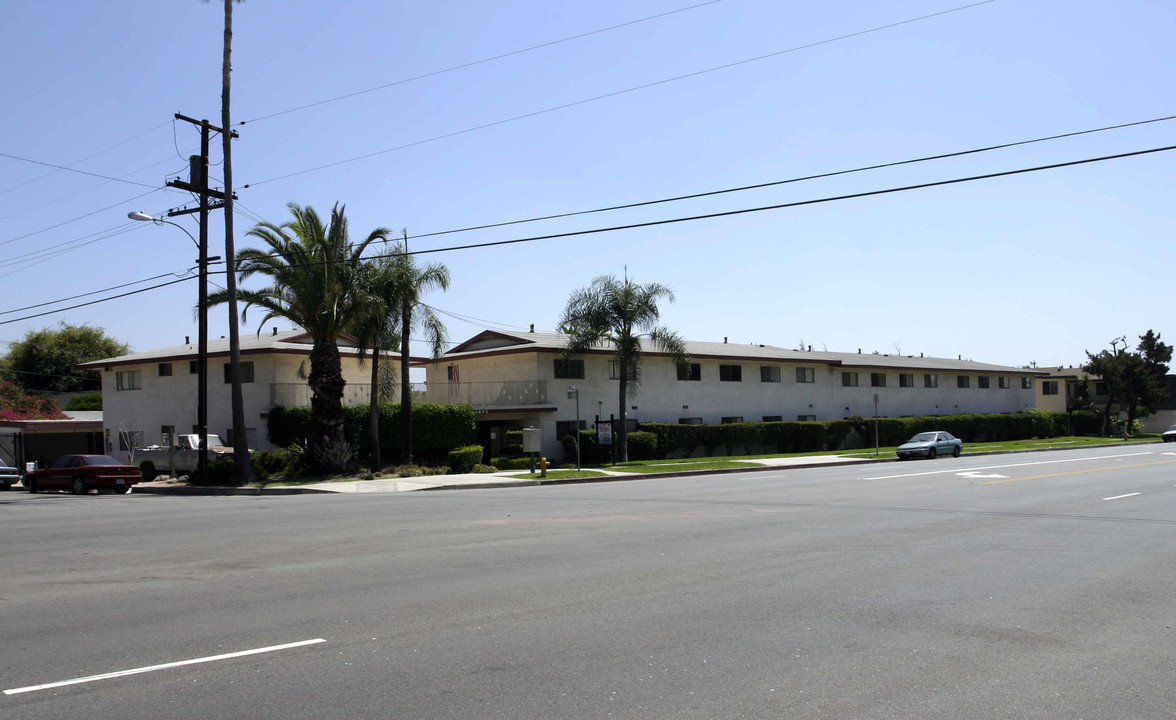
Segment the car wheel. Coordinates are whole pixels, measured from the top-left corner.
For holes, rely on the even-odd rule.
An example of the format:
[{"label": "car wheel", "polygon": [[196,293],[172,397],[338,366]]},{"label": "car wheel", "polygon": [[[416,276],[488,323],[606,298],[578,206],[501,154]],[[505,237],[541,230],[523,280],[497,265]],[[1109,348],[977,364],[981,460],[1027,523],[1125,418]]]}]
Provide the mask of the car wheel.
[{"label": "car wheel", "polygon": [[937,452],[936,448],[932,447],[933,448],[929,448],[927,455],[927,459],[931,460],[937,458]]},{"label": "car wheel", "polygon": [[80,495],[86,494],[88,491],[86,487],[85,482],[82,478],[74,478],[72,482],[72,490],[73,494]]},{"label": "car wheel", "polygon": [[955,446],[952,451],[952,455],[954,458],[958,458],[960,456],[961,452],[961,447],[959,446]]},{"label": "car wheel", "polygon": [[25,479],[26,488],[28,492],[34,494],[38,492],[37,484],[34,479]]}]

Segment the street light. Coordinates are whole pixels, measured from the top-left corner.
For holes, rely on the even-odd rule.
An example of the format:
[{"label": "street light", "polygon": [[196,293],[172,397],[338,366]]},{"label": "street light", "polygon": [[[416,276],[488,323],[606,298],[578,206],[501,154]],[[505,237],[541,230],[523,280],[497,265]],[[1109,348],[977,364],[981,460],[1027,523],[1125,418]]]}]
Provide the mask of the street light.
[{"label": "street light", "polygon": [[208,346],[207,295],[208,265],[207,244],[202,244],[195,239],[192,234],[179,224],[138,211],[129,212],[127,218],[138,221],[149,221],[157,225],[167,224],[180,229],[195,243],[199,251],[198,264],[199,268],[198,329],[198,411],[197,427],[199,438],[198,472],[202,483],[207,483],[208,474],[207,459],[208,434],[207,401],[207,364]]}]

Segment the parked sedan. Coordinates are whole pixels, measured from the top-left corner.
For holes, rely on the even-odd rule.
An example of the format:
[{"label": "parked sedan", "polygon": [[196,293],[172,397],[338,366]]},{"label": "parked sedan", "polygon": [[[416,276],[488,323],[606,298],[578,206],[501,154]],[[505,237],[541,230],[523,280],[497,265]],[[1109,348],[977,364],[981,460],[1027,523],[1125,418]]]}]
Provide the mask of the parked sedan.
[{"label": "parked sedan", "polygon": [[104,455],[66,455],[58,459],[48,467],[30,472],[24,476],[23,483],[30,493],[35,493],[42,490],[69,490],[76,494],[84,494],[91,490],[112,490],[119,493],[127,493],[141,478],[139,468],[124,464],[115,458]]},{"label": "parked sedan", "polygon": [[1176,441],[1176,425],[1171,425],[1167,430],[1162,433],[1162,438],[1164,442],[1169,442]]},{"label": "parked sedan", "polygon": [[906,443],[899,446],[896,451],[899,459],[903,460],[914,457],[924,457],[928,459],[933,459],[939,455],[950,454],[954,457],[959,457],[962,451],[962,441],[945,431],[930,431],[917,434]]},{"label": "parked sedan", "polygon": [[20,474],[17,468],[8,466],[0,465],[0,490],[6,490],[12,485],[16,483],[20,480]]}]

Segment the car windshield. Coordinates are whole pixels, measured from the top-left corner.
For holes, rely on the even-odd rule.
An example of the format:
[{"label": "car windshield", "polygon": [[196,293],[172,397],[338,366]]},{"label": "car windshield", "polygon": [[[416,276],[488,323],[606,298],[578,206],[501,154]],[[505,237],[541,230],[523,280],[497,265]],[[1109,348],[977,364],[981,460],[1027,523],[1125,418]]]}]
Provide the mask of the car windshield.
[{"label": "car windshield", "polygon": [[85,465],[96,466],[120,466],[126,464],[110,456],[88,456],[84,458]]},{"label": "car windshield", "polygon": [[936,433],[932,432],[927,432],[923,433],[920,433],[911,438],[910,442],[914,443],[919,442],[930,442],[936,440]]}]

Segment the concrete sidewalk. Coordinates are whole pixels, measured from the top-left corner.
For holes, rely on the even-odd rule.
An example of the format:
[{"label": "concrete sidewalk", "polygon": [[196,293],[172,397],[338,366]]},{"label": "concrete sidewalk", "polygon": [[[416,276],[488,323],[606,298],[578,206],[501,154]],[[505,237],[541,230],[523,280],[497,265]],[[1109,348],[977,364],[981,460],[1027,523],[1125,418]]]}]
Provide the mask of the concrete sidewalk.
[{"label": "concrete sidewalk", "polygon": [[[332,482],[290,486],[268,485],[262,488],[198,487],[161,482],[135,485],[132,493],[200,495],[236,495],[336,493],[385,493],[436,490],[481,489],[623,481],[696,475],[740,473],[772,470],[820,467],[893,461],[893,457],[867,458],[852,458],[837,456],[805,456],[786,458],[769,458],[744,461],[751,463],[759,463],[759,467],[718,470],[687,470],[659,473],[645,473],[623,472],[601,468],[590,468],[605,475],[580,478],[521,479],[514,477],[526,472],[521,470],[501,471],[496,473],[424,476],[413,478],[379,478],[371,480]],[[666,461],[667,465],[678,464],[673,461]]]}]

